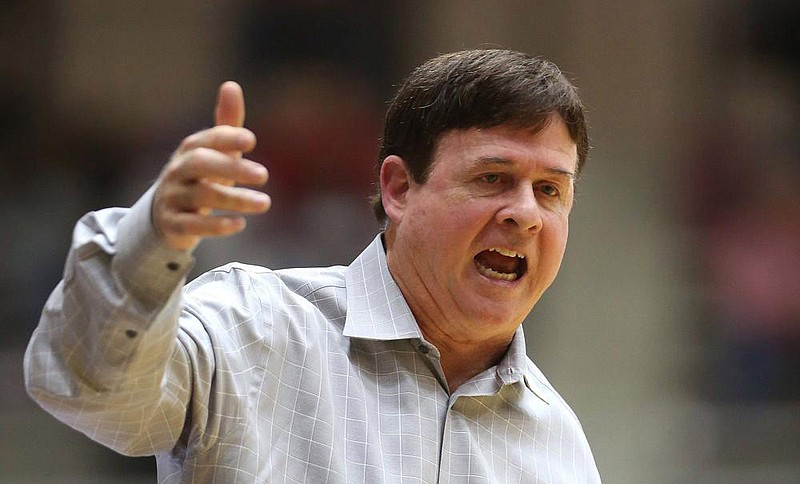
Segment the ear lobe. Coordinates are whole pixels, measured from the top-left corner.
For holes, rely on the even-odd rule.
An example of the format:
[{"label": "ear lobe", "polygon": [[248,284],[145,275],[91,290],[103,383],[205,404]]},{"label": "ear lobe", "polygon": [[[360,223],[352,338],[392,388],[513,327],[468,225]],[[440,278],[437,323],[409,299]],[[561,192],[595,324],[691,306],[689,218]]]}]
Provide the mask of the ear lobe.
[{"label": "ear lobe", "polygon": [[410,187],[411,176],[405,162],[401,157],[395,155],[391,155],[385,158],[381,166],[380,174],[381,196],[384,209],[391,223],[396,224],[401,220],[405,210],[408,191]]}]

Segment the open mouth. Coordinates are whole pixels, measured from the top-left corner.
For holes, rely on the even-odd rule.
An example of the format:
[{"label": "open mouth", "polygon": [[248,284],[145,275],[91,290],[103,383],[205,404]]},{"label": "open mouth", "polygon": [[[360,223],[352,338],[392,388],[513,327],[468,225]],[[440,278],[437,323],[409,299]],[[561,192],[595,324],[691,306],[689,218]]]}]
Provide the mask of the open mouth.
[{"label": "open mouth", "polygon": [[527,264],[524,255],[511,250],[500,248],[491,248],[481,252],[474,257],[475,262],[479,272],[487,278],[508,281],[515,281],[524,275],[527,268]]}]

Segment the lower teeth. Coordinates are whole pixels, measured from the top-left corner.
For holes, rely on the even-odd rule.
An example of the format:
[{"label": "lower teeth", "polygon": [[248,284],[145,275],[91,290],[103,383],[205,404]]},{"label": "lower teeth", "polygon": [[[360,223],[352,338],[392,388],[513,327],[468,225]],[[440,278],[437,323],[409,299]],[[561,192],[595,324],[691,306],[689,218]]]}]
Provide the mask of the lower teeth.
[{"label": "lower teeth", "polygon": [[485,276],[490,278],[503,280],[508,281],[514,281],[518,277],[516,273],[502,273],[482,265],[483,264],[478,263],[477,266],[480,273]]}]

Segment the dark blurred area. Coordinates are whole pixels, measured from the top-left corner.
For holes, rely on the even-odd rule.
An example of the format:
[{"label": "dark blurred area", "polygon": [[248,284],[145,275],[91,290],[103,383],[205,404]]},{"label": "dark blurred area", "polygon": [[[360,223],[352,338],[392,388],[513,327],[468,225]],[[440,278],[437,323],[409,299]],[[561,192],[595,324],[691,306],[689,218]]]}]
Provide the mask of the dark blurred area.
[{"label": "dark blurred area", "polygon": [[60,279],[73,225],[86,212],[110,206],[129,206],[147,189],[182,138],[211,124],[216,87],[227,78],[241,82],[247,103],[247,125],[260,141],[251,157],[269,167],[274,208],[265,216],[251,219],[244,235],[202,244],[194,274],[232,260],[277,267],[348,264],[378,231],[369,206],[385,102],[411,67],[440,52],[498,45],[554,59],[580,88],[589,107],[593,151],[579,187],[570,243],[560,278],[525,324],[529,352],[581,418],[606,483],[800,483],[800,34],[800,3],[787,0],[685,0],[661,2],[566,0],[562,2],[361,1],[347,0],[177,2],[76,0],[68,2],[6,0],[0,6],[0,212],[0,433],[0,483],[107,483],[156,482],[152,458],[126,459],[97,445],[46,415],[26,396],[22,381],[22,354],[48,294]]},{"label": "dark blurred area", "polygon": [[717,352],[711,357],[716,376],[705,383],[710,398],[728,402],[775,402],[800,400],[800,232],[800,108],[797,100],[800,89],[800,3],[771,1],[749,3],[740,13],[740,29],[721,32],[719,51],[727,65],[718,74],[718,88],[708,100],[714,108],[701,122],[695,152],[690,154],[692,190],[688,217],[698,236],[700,269],[699,274],[707,287],[711,345]]}]

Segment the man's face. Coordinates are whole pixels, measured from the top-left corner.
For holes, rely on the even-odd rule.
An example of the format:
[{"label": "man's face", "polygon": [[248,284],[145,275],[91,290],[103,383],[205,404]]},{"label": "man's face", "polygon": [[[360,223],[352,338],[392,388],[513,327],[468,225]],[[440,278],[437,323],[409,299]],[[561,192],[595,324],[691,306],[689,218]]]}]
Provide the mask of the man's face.
[{"label": "man's face", "polygon": [[574,175],[577,159],[576,146],[561,118],[555,115],[549,125],[537,133],[502,126],[490,128],[451,131],[442,136],[435,153],[430,177],[424,184],[410,183],[401,208],[392,219],[393,232],[389,252],[389,267],[419,320],[447,323],[468,338],[508,335],[518,326],[556,276],[565,250],[568,234],[568,218],[574,199]]}]

